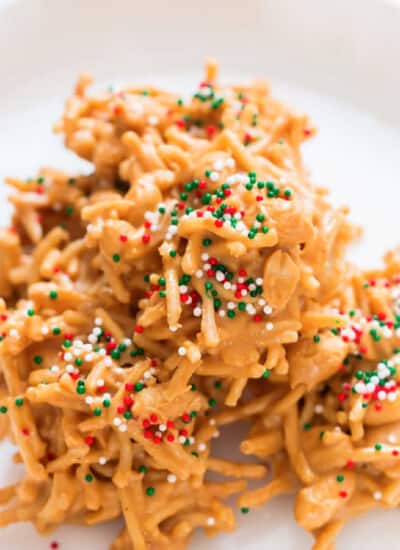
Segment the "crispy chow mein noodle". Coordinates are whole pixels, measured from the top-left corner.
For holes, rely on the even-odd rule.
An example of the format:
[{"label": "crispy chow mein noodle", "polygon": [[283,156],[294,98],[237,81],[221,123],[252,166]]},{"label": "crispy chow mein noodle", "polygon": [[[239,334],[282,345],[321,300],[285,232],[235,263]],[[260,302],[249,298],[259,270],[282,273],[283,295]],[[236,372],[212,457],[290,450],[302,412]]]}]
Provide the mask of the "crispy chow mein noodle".
[{"label": "crispy chow mein noodle", "polygon": [[[331,550],[336,536],[349,519],[374,507],[396,507],[400,501],[400,402],[398,398],[400,350],[400,253],[388,253],[384,271],[362,273],[344,259],[347,244],[360,233],[346,219],[347,209],[331,207],[324,189],[313,187],[301,159],[300,144],[315,132],[308,119],[273,99],[264,81],[244,86],[219,86],[216,64],[209,62],[204,80],[193,95],[186,98],[152,87],[135,87],[95,94],[89,91],[91,79],[82,76],[56,129],[64,135],[66,146],[94,166],[91,175],[71,175],[46,167],[27,181],[9,177],[14,211],[12,226],[0,232],[0,433],[17,445],[16,461],[25,464],[25,479],[0,491],[1,525],[30,520],[43,534],[68,521],[91,525],[123,516],[126,525],[111,546],[115,550],[184,549],[194,529],[201,527],[210,535],[235,528],[234,512],[223,500],[235,495],[243,514],[282,493],[296,494],[295,515],[299,524],[315,536],[314,550]],[[239,447],[243,454],[254,458],[251,465],[213,456],[211,443],[222,426],[247,419],[250,431]],[[248,489],[246,480],[259,480],[257,489]],[[208,472],[224,476],[213,482]]]}]

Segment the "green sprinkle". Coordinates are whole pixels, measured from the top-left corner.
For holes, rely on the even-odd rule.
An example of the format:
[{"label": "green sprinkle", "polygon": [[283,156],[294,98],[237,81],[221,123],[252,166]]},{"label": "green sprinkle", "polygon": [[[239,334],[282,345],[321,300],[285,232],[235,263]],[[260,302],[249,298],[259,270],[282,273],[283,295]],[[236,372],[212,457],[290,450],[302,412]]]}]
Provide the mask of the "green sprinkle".
[{"label": "green sprinkle", "polygon": [[93,475],[91,474],[87,474],[85,477],[85,481],[89,483],[93,481]]},{"label": "green sprinkle", "polygon": [[104,399],[102,403],[103,405],[103,407],[108,408],[110,407],[111,403],[112,402],[108,399]]},{"label": "green sprinkle", "polygon": [[148,468],[144,465],[140,465],[142,466],[139,466],[138,471],[140,473],[146,473],[148,472]]},{"label": "green sprinkle", "polygon": [[83,364],[83,360],[80,358],[76,358],[75,361],[75,365],[77,366],[81,366]]},{"label": "green sprinkle", "polygon": [[270,371],[269,369],[265,369],[262,375],[263,378],[268,378],[270,375]]},{"label": "green sprinkle", "polygon": [[214,398],[210,398],[208,402],[209,406],[211,407],[215,407],[217,404],[216,400]]},{"label": "green sprinkle", "polygon": [[93,409],[93,415],[97,417],[100,416],[101,416],[102,412],[100,408],[96,407],[97,408]]},{"label": "green sprinkle", "polygon": [[313,339],[314,343],[319,343],[320,341],[320,336],[318,335],[314,335]]},{"label": "green sprinkle", "polygon": [[291,189],[287,188],[284,191],[284,196],[287,197],[291,197],[292,193]]},{"label": "green sprinkle", "polygon": [[180,106],[182,106],[184,103],[183,99],[181,98],[180,97],[177,101],[177,105]]},{"label": "green sprinkle", "polygon": [[144,277],[144,282],[148,282],[146,283],[150,282],[150,276],[149,274],[145,274]]},{"label": "green sprinkle", "polygon": [[58,294],[57,291],[53,290],[52,289],[49,293],[49,298],[53,300],[57,299],[58,298]]},{"label": "green sprinkle", "polygon": [[119,359],[121,356],[120,352],[116,349],[113,349],[111,353],[110,354],[113,359]]},{"label": "green sprinkle", "polygon": [[228,310],[226,315],[231,319],[233,319],[236,315],[236,313],[232,310]]},{"label": "green sprinkle", "polygon": [[9,409],[5,406],[1,406],[0,409],[0,413],[2,414],[6,414],[8,410]]},{"label": "green sprinkle", "polygon": [[23,398],[19,398],[21,397],[15,399],[15,405],[18,407],[22,407],[24,403],[24,402]]},{"label": "green sprinkle", "polygon": [[211,289],[212,287],[213,289],[213,283],[209,281],[206,281],[204,285],[204,286],[206,290],[206,291]]},{"label": "green sprinkle", "polygon": [[246,309],[246,303],[244,302],[239,302],[238,305],[238,309],[241,311],[245,311]]},{"label": "green sprinkle", "polygon": [[155,493],[155,488],[150,486],[151,487],[146,488],[146,495],[149,496],[153,496]]},{"label": "green sprinkle", "polygon": [[306,431],[310,430],[312,426],[311,423],[308,422],[303,425],[303,429]]},{"label": "green sprinkle", "polygon": [[216,109],[220,107],[224,101],[224,98],[221,97],[221,98],[214,99],[211,104],[211,108],[214,109]]},{"label": "green sprinkle", "polygon": [[169,256],[173,258],[176,257],[177,252],[175,251],[177,250],[170,250],[169,252]]},{"label": "green sprinkle", "polygon": [[70,205],[65,208],[65,214],[69,216],[73,214],[74,212],[74,207]]},{"label": "green sprinkle", "polygon": [[191,391],[196,391],[197,387],[196,384],[192,383],[191,386]]},{"label": "green sprinkle", "polygon": [[215,298],[213,303],[214,305],[214,309],[216,309],[220,308],[222,303],[220,299],[219,298]]},{"label": "green sprinkle", "polygon": [[340,474],[336,477],[337,482],[339,482],[340,483],[344,481],[344,476]]},{"label": "green sprinkle", "polygon": [[69,178],[67,181],[68,185],[74,185],[76,182],[76,178]]},{"label": "green sprinkle", "polygon": [[319,438],[322,440],[325,434],[325,431],[321,431],[319,435]]},{"label": "green sprinkle", "polygon": [[65,348],[69,348],[73,345],[72,344],[71,340],[65,339],[67,340],[64,340],[63,345]]},{"label": "green sprinkle", "polygon": [[165,286],[166,282],[165,278],[164,277],[160,277],[158,280],[158,284],[161,286]]},{"label": "green sprinkle", "polygon": [[136,382],[134,386],[135,391],[138,392],[142,391],[144,387],[144,385],[140,382]]},{"label": "green sprinkle", "polygon": [[264,214],[260,213],[258,215],[257,213],[256,220],[260,222],[264,221],[265,217]]},{"label": "green sprinkle", "polygon": [[114,254],[112,257],[113,261],[117,263],[120,261],[120,255],[118,254]]},{"label": "green sprinkle", "polygon": [[204,247],[207,247],[211,245],[212,244],[212,240],[210,238],[206,238],[204,239],[203,239],[202,243]]},{"label": "green sprinkle", "polygon": [[125,411],[123,415],[125,419],[129,420],[132,419],[132,413],[129,411]]},{"label": "green sprinkle", "polygon": [[76,388],[76,392],[81,395],[85,394],[86,393],[86,389],[84,383],[80,383],[82,384],[78,384]]},{"label": "green sprinkle", "polygon": [[27,311],[27,315],[31,317],[34,316],[35,313],[33,309],[28,309]]},{"label": "green sprinkle", "polygon": [[42,363],[43,359],[42,356],[39,355],[35,355],[33,359],[34,363],[38,364],[38,365]]},{"label": "green sprinkle", "polygon": [[142,96],[149,96],[150,94],[148,90],[142,90],[141,93]]},{"label": "green sprinkle", "polygon": [[375,449],[378,451],[380,451],[382,449],[382,445],[380,443],[376,443],[375,445]]},{"label": "green sprinkle", "polygon": [[165,298],[166,296],[166,291],[161,291],[160,290],[159,295],[161,298]]},{"label": "green sprinkle", "polygon": [[269,232],[269,228],[267,226],[263,226],[261,230],[263,232],[261,233],[267,234]]},{"label": "green sprinkle", "polygon": [[249,513],[249,511],[250,511],[248,507],[243,507],[240,509],[241,513],[245,515]]},{"label": "green sprinkle", "polygon": [[158,212],[162,214],[164,214],[166,212],[166,208],[164,206],[160,206],[158,209]]}]

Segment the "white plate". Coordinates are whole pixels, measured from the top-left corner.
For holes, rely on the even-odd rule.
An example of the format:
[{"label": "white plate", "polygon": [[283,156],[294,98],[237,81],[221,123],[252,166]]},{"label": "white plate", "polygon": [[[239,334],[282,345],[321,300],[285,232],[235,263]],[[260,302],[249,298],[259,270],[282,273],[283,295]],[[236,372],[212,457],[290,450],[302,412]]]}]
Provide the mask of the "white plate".
[{"label": "white plate", "polygon": [[[90,70],[103,83],[123,80],[156,82],[172,88],[188,88],[200,79],[203,60],[208,54],[217,57],[222,64],[222,77],[267,76],[275,85],[276,92],[301,109],[311,113],[320,130],[320,135],[304,150],[316,182],[332,187],[335,202],[350,204],[353,219],[366,227],[365,239],[351,254],[361,265],[376,265],[384,251],[397,243],[400,173],[398,158],[400,147],[400,80],[398,74],[400,55],[400,9],[392,3],[369,0],[336,0],[332,2],[317,0],[229,0],[137,2],[132,0],[28,0],[22,1],[0,0],[0,179],[6,175],[29,176],[39,165],[50,164],[72,169],[80,164],[72,155],[62,150],[59,139],[51,135],[50,128],[61,112],[63,100],[80,70]],[[197,534],[191,549],[225,550],[229,548],[297,550],[309,549],[311,538],[294,524],[291,499],[281,497],[263,509],[239,518],[238,532],[208,540]],[[93,528],[66,527],[44,540],[38,537],[29,525],[18,525],[0,531],[0,549],[14,550],[28,547],[33,550],[48,548],[51,540],[59,540],[62,550],[106,550],[118,525]],[[352,523],[339,538],[338,549],[358,549],[395,548],[397,544],[395,511],[373,513]],[[20,471],[10,465],[10,447],[3,444],[1,452],[0,483],[5,484],[17,478]],[[0,185],[0,209],[2,223],[6,223],[5,190]]]}]

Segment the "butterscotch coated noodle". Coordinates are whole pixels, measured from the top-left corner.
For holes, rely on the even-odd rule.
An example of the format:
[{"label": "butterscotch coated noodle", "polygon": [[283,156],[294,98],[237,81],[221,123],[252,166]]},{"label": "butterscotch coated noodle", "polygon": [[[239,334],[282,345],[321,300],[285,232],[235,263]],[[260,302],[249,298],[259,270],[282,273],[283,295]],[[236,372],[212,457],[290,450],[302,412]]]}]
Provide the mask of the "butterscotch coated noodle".
[{"label": "butterscotch coated noodle", "polygon": [[[233,508],[223,501],[234,495],[243,514],[280,494],[294,493],[296,521],[315,536],[314,550],[331,550],[338,533],[349,519],[374,507],[398,507],[400,500],[400,401],[398,396],[400,351],[400,255],[396,250],[388,254],[382,271],[363,273],[345,259],[346,245],[360,233],[347,220],[347,208],[333,208],[324,189],[313,186],[301,159],[301,143],[316,132],[307,117],[274,100],[265,82],[228,86],[218,84],[216,63],[208,62],[205,77],[191,97],[184,97],[153,87],[131,87],[97,93],[90,91],[91,79],[82,75],[56,128],[64,137],[66,146],[93,166],[90,175],[69,174],[45,167],[32,179],[8,178],[14,212],[11,227],[0,232],[0,432],[17,446],[15,461],[24,463],[24,479],[0,491],[0,525],[30,520],[42,534],[68,521],[91,525],[124,517],[124,527],[111,546],[115,550],[183,550],[196,527],[211,535],[236,528]],[[250,430],[240,445],[243,461],[212,453],[212,439],[223,435],[221,427],[247,419]]]}]

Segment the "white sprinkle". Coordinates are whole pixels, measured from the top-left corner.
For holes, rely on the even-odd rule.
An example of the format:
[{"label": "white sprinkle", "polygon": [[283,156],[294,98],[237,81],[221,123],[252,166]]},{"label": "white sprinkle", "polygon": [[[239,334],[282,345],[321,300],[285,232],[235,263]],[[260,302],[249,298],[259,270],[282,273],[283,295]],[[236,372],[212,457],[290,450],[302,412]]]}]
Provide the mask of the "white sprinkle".
[{"label": "white sprinkle", "polygon": [[200,443],[198,446],[198,450],[201,452],[205,450],[206,450],[207,447],[205,443]]},{"label": "white sprinkle", "polygon": [[116,417],[113,420],[113,425],[117,427],[121,425],[122,421],[120,418]]},{"label": "white sprinkle", "polygon": [[58,373],[59,371],[60,370],[58,365],[54,365],[50,367],[50,371],[54,373]]},{"label": "white sprinkle", "polygon": [[167,430],[167,426],[164,424],[160,424],[159,427],[159,431],[161,432],[165,432]]},{"label": "white sprinkle", "polygon": [[175,482],[176,484],[177,479],[176,475],[172,474],[168,474],[167,479],[168,483],[174,484]]},{"label": "white sprinkle", "polygon": [[93,397],[91,396],[86,396],[85,399],[85,403],[89,405],[91,405],[93,402]]},{"label": "white sprinkle", "polygon": [[207,520],[207,524],[208,526],[212,526],[215,525],[215,518],[213,517],[208,517]]},{"label": "white sprinkle", "polygon": [[101,335],[102,331],[103,330],[99,327],[95,327],[92,331],[92,334],[97,337]]},{"label": "white sprinkle", "polygon": [[158,117],[154,116],[150,116],[148,119],[148,123],[153,126],[156,126],[159,122],[159,121]]},{"label": "white sprinkle", "polygon": [[189,288],[185,285],[181,285],[180,284],[179,289],[180,294],[183,294],[187,293],[188,289]]},{"label": "white sprinkle", "polygon": [[222,282],[225,278],[225,276],[223,272],[219,271],[217,271],[216,274],[216,279],[218,282]]},{"label": "white sprinkle", "polygon": [[256,278],[256,285],[261,286],[263,283],[263,279],[261,278]]},{"label": "white sprinkle", "polygon": [[[84,357],[84,359],[87,363],[88,362],[92,361],[94,357],[93,354],[94,353],[87,353]],[[108,359],[110,359],[109,357]],[[110,361],[111,363],[111,360]]]},{"label": "white sprinkle", "polygon": [[[113,363],[111,357],[108,356],[104,358],[104,362],[105,366],[112,366]],[[86,357],[85,358],[86,360]]]},{"label": "white sprinkle", "polygon": [[271,306],[267,305],[263,308],[263,312],[267,315],[269,315],[272,313],[272,309]]},{"label": "white sprinkle", "polygon": [[47,326],[43,326],[41,329],[41,331],[40,331],[42,335],[47,335],[49,332],[49,328]]},{"label": "white sprinkle", "polygon": [[125,338],[123,341],[124,345],[129,346],[133,345],[132,344],[132,340],[129,338]]},{"label": "white sprinkle", "polygon": [[102,318],[98,317],[96,318],[95,319],[94,324],[98,326],[100,326],[104,323],[103,322]]},{"label": "white sprinkle", "polygon": [[123,368],[119,367],[115,367],[114,370],[117,374],[123,374],[124,370]]},{"label": "white sprinkle", "polygon": [[203,264],[203,270],[207,271],[207,270],[211,269],[211,264],[207,263]]},{"label": "white sprinkle", "polygon": [[69,365],[66,365],[65,370],[69,373],[73,373],[75,371],[75,367],[71,364],[67,364]]},{"label": "white sprinkle", "polygon": [[101,348],[97,353],[102,356],[105,356],[106,354],[106,350],[103,348]]},{"label": "white sprinkle", "polygon": [[169,330],[172,332],[176,332],[178,330],[178,326],[174,325],[176,326],[169,326]]},{"label": "white sprinkle", "polygon": [[388,401],[393,402],[397,399],[397,392],[391,392],[387,394],[387,397]]},{"label": "white sprinkle", "polygon": [[266,303],[266,302],[264,298],[260,298],[258,301],[258,303],[260,306],[264,306]]},{"label": "white sprinkle", "polygon": [[225,317],[226,314],[225,310],[221,309],[218,311],[218,315],[221,317]]},{"label": "white sprinkle", "polygon": [[107,400],[105,399],[110,400],[111,398],[111,394],[107,392],[106,391],[103,395],[103,399],[104,399]]},{"label": "white sprinkle", "polygon": [[316,414],[321,414],[323,412],[324,408],[322,404],[316,404],[314,410]]},{"label": "white sprinkle", "polygon": [[271,322],[267,322],[265,326],[266,330],[271,331],[273,330],[274,326],[275,325]]},{"label": "white sprinkle", "polygon": [[104,386],[105,382],[104,383],[104,379],[101,379],[101,378],[97,380],[96,384],[99,388],[100,387]]},{"label": "white sprinkle", "polygon": [[231,310],[235,309],[236,305],[234,302],[230,301],[227,304],[227,309]]},{"label": "white sprinkle", "polygon": [[388,439],[389,443],[394,444],[396,444],[398,440],[398,438],[396,434],[389,434]]},{"label": "white sprinkle", "polygon": [[201,255],[201,259],[204,263],[205,262],[209,259],[209,254],[207,253],[202,253]]},{"label": "white sprinkle", "polygon": [[72,361],[73,360],[73,356],[71,352],[66,352],[64,355],[64,360],[68,362],[68,361]]},{"label": "white sprinkle", "polygon": [[377,395],[378,399],[381,400],[381,401],[386,399],[387,395],[385,391],[379,391]]},{"label": "white sprinkle", "polygon": [[219,438],[220,434],[220,433],[218,430],[214,432],[212,436],[215,440],[216,439]]},{"label": "white sprinkle", "polygon": [[378,501],[382,499],[382,493],[379,491],[375,491],[373,494],[373,498]]},{"label": "white sprinkle", "polygon": [[96,335],[92,334],[91,333],[88,337],[88,341],[93,344],[97,342],[97,338]]},{"label": "white sprinkle", "polygon": [[232,285],[231,284],[229,281],[225,281],[223,284],[224,289],[229,290],[230,290]]},{"label": "white sprinkle", "polygon": [[214,169],[218,171],[220,171],[224,168],[224,164],[223,160],[219,159],[220,160],[215,161],[214,165]]},{"label": "white sprinkle", "polygon": [[101,456],[98,461],[100,465],[105,465],[107,462],[107,458],[103,456]]},{"label": "white sprinkle", "polygon": [[202,313],[202,311],[200,307],[197,307],[193,309],[193,315],[196,317],[200,317]]},{"label": "white sprinkle", "polygon": [[196,278],[200,278],[199,279],[203,277],[203,271],[200,269],[198,269],[195,273]]},{"label": "white sprinkle", "polygon": [[119,431],[122,432],[126,432],[127,430],[127,425],[125,424],[121,424],[119,427]]},{"label": "white sprinkle", "polygon": [[227,167],[232,168],[235,166],[235,160],[232,158],[228,158],[225,163]]},{"label": "white sprinkle", "polygon": [[187,352],[185,347],[184,346],[180,346],[182,347],[179,347],[177,351],[179,356],[185,356]]},{"label": "white sprinkle", "polygon": [[186,440],[186,437],[181,435],[181,436],[178,437],[178,441],[182,444],[184,444]]},{"label": "white sprinkle", "polygon": [[152,376],[151,370],[147,370],[143,373],[143,377],[146,381],[147,380]]},{"label": "white sprinkle", "polygon": [[219,176],[218,172],[212,171],[209,177],[209,179],[213,182],[215,182],[219,180]]},{"label": "white sprinkle", "polygon": [[367,392],[370,393],[374,391],[375,389],[375,384],[374,384],[370,382],[369,381],[366,385]]}]

